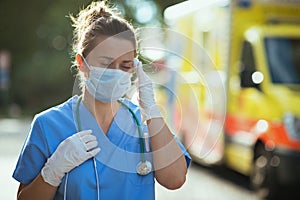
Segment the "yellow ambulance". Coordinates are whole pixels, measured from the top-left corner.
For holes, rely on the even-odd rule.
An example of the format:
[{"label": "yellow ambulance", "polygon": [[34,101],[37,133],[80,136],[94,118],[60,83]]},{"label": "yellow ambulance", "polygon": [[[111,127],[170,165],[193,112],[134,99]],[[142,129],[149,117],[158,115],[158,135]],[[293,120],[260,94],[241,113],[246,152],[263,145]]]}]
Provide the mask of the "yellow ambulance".
[{"label": "yellow ambulance", "polygon": [[249,176],[251,185],[260,197],[272,199],[278,195],[284,187],[300,186],[300,0],[190,0],[168,7],[163,14],[167,25],[166,32],[166,42],[168,51],[165,70],[160,71],[165,75],[159,75],[166,81],[155,89],[157,100],[161,105],[171,127],[186,146],[194,161],[207,165],[225,165],[245,175]]}]

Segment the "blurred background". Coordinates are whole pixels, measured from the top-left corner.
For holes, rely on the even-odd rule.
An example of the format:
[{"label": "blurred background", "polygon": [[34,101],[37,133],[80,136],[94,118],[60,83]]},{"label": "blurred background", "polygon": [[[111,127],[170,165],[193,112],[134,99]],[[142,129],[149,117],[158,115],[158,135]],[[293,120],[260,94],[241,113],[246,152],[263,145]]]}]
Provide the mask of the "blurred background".
[{"label": "blurred background", "polygon": [[[72,28],[69,14],[77,15],[79,9],[88,5],[92,0],[30,0],[26,1],[10,0],[1,0],[0,3],[0,199],[6,200],[15,199],[18,183],[11,176],[16,164],[17,159],[30,127],[30,123],[34,114],[52,106],[62,102],[72,95],[75,76],[75,71],[71,67],[71,63],[73,58],[72,51]],[[150,25],[160,27],[164,26],[162,19],[162,11],[168,6],[180,2],[180,0],[165,1],[163,0],[149,1],[135,0],[127,0],[125,1],[117,0],[115,1],[109,1],[113,6],[118,8],[127,19],[136,27],[141,27]]]},{"label": "blurred background", "polygon": [[[84,0],[46,0],[42,1],[34,0],[23,1],[11,0],[1,0],[0,3],[0,72],[0,117],[14,117],[31,115],[48,107],[63,101],[71,95],[74,82],[74,77],[75,71],[71,69],[72,55],[72,28],[69,14],[77,14],[79,9],[89,4],[92,1]],[[179,0],[165,1],[161,0],[151,1],[132,0],[120,1],[108,1],[118,8],[135,27],[150,26],[164,27],[162,18],[164,9],[168,6],[182,1]]]},{"label": "blurred background", "polygon": [[[300,60],[300,0],[168,0],[110,0],[112,6],[117,7],[135,28],[142,28],[140,33],[143,38],[140,50],[142,60],[147,61],[153,73],[149,73],[155,82],[154,88],[157,100],[170,127],[188,149],[193,158],[184,186],[178,190],[170,191],[156,184],[156,195],[158,200],[170,199],[175,200],[228,200],[257,200],[266,197],[270,199],[285,198],[292,199],[296,193],[299,200],[300,154]],[[33,116],[39,112],[65,101],[73,95],[76,70],[72,68],[72,28],[69,14],[76,15],[80,9],[90,4],[91,0],[29,0],[25,1],[9,0],[0,0],[0,199],[8,200],[16,198],[18,184],[12,176],[20,151],[28,133]]]}]

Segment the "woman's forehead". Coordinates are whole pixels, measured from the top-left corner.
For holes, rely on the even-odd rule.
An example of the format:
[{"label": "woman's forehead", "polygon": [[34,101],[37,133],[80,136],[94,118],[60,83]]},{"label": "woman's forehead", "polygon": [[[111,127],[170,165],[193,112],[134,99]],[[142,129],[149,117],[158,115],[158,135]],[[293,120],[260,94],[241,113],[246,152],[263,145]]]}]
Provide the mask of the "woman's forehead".
[{"label": "woman's forehead", "polygon": [[107,37],[103,39],[103,37],[97,40],[96,38],[95,42],[97,42],[97,44],[90,52],[88,56],[90,58],[95,58],[100,57],[116,59],[122,57],[134,57],[135,51],[135,47],[132,43],[131,41],[124,39],[112,36],[113,37]]}]

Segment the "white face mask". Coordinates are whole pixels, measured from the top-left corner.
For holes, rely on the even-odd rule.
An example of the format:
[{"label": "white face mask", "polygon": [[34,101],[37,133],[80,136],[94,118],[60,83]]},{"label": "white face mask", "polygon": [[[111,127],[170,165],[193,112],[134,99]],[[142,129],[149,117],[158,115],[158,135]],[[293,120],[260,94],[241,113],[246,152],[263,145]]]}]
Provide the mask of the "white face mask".
[{"label": "white face mask", "polygon": [[89,73],[89,77],[85,82],[86,88],[91,95],[96,99],[103,102],[112,102],[116,101],[125,95],[129,90],[131,86],[131,78],[132,74],[118,69],[111,69],[91,66],[87,63],[85,59],[83,58],[85,63],[86,63],[90,71]]}]

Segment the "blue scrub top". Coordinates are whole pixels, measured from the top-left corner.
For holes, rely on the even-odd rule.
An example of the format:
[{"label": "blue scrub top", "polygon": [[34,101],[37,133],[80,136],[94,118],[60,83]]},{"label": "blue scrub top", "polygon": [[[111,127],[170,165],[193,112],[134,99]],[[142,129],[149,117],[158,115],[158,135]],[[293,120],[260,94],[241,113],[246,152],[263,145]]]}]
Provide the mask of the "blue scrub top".
[{"label": "blue scrub top", "polygon": [[[79,107],[80,124],[83,130],[91,129],[97,138],[101,150],[95,158],[96,167],[92,159],[88,160],[68,173],[66,192],[65,187],[66,175],[63,179],[55,195],[55,199],[63,199],[65,191],[68,199],[76,200],[89,199],[97,199],[97,180],[96,175],[98,175],[100,199],[119,200],[139,200],[137,199],[151,200],[155,199],[155,184],[153,172],[145,176],[138,175],[135,168],[141,159],[140,154],[140,141],[138,135],[137,125],[131,113],[123,106],[120,107],[106,135],[102,131],[95,119],[82,102]],[[18,182],[29,185],[40,172],[48,158],[53,154],[59,144],[64,140],[78,131],[76,119],[76,104],[79,96],[74,96],[65,102],[42,112],[36,115],[32,123],[30,131],[27,137],[19,157],[13,176]],[[140,112],[139,107],[127,100],[124,101],[134,112],[140,118]],[[182,150],[186,158],[187,166],[189,166],[191,159],[189,155],[181,143],[174,135]],[[145,154],[146,159],[152,161],[151,152]],[[143,124],[143,131],[148,132],[147,126]]]}]

